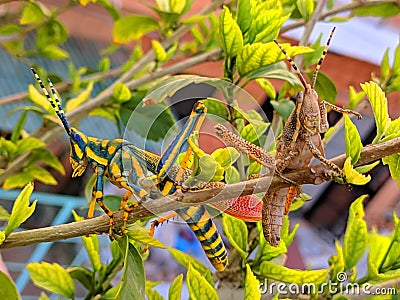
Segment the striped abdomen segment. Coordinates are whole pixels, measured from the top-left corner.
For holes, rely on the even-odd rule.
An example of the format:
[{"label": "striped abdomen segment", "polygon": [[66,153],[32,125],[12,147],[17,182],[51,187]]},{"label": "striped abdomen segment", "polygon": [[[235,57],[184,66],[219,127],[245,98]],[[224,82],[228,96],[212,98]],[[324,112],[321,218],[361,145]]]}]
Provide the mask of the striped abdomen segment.
[{"label": "striped abdomen segment", "polygon": [[279,245],[280,241],[281,230],[283,222],[283,216],[285,212],[285,207],[288,193],[290,188],[282,188],[278,190],[269,191],[264,195],[263,200],[264,203],[262,211],[262,217],[263,233],[265,238],[271,245],[275,247]]},{"label": "striped abdomen segment", "polygon": [[228,264],[228,260],[227,253],[226,249],[214,223],[212,221],[210,216],[208,212],[203,205],[199,206],[193,206],[176,210],[180,217],[188,224],[191,229],[195,234],[207,256],[209,260],[216,270],[221,271],[225,269]]}]

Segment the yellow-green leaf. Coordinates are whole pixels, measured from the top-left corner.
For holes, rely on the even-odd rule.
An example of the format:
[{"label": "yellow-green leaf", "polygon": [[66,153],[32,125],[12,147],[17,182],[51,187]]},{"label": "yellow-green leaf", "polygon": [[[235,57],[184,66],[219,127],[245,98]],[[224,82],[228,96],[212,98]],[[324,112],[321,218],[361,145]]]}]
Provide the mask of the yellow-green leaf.
[{"label": "yellow-green leaf", "polygon": [[171,300],[180,300],[181,298],[181,293],[183,285],[183,274],[180,274],[171,282],[170,287],[168,293],[168,299]]},{"label": "yellow-green leaf", "polygon": [[152,40],[152,46],[155,57],[158,62],[162,62],[166,61],[167,57],[167,54],[163,46],[156,40]]},{"label": "yellow-green leaf", "polygon": [[189,293],[191,299],[196,300],[218,300],[219,298],[217,293],[214,287],[205,279],[203,275],[199,272],[191,265],[189,265],[186,280]]},{"label": "yellow-green leaf", "polygon": [[136,224],[133,224],[129,225],[126,231],[126,233],[129,238],[145,244],[151,246],[161,248],[165,248],[165,246],[157,239],[150,235],[150,234],[149,230],[142,227]]},{"label": "yellow-green leaf", "polygon": [[[245,76],[249,73],[271,64],[284,60],[285,56],[279,48],[274,42],[270,42],[266,43],[257,43],[244,45],[241,52],[238,54],[237,61],[237,68],[238,72],[241,76]],[[290,56],[312,52],[315,51],[308,47],[301,46],[297,46],[291,47],[288,43],[280,44],[286,51]]]},{"label": "yellow-green leaf", "polygon": [[16,229],[31,216],[34,211],[36,206],[37,200],[33,201],[32,205],[29,205],[29,201],[31,194],[33,190],[33,184],[31,183],[27,185],[20,193],[16,199],[13,206],[8,222],[4,231],[6,236],[7,236]]},{"label": "yellow-green leaf", "polygon": [[208,268],[203,264],[197,260],[193,257],[183,252],[173,248],[167,248],[170,253],[175,259],[176,261],[186,268],[190,266],[195,269],[206,278],[206,279],[210,284],[214,284],[214,282],[212,278],[212,274],[209,268]]},{"label": "yellow-green leaf", "polygon": [[357,128],[350,119],[347,114],[343,114],[344,120],[344,135],[346,150],[346,157],[350,157],[351,159],[351,164],[354,165],[358,160],[360,156],[362,149],[362,144],[360,136],[358,132]]},{"label": "yellow-green leaf", "polygon": [[45,96],[38,91],[31,83],[28,88],[28,96],[30,100],[38,106],[43,108],[46,112],[49,112],[55,115],[55,113],[52,108],[51,105]]},{"label": "yellow-green leaf", "polygon": [[0,245],[3,243],[6,238],[5,232],[4,231],[0,231]]},{"label": "yellow-green leaf", "polygon": [[373,112],[376,124],[377,130],[377,134],[372,143],[377,143],[383,136],[389,123],[390,123],[390,119],[388,113],[388,109],[387,100],[384,93],[378,85],[372,81],[360,84],[362,89],[366,93],[371,105]]},{"label": "yellow-green leaf", "polygon": [[385,136],[382,140],[381,138],[381,142],[390,140],[395,138],[400,137],[400,118],[398,118],[396,119],[391,121],[387,128],[385,132]]},{"label": "yellow-green leaf", "polygon": [[75,288],[73,280],[66,270],[56,263],[52,264],[46,262],[36,263],[27,264],[27,270],[29,271],[31,279],[34,283],[36,285],[49,291],[54,293],[59,294],[67,298],[74,298]]},{"label": "yellow-green leaf", "polygon": [[248,232],[247,227],[245,222],[240,219],[232,217],[232,216],[225,214],[222,220],[223,229],[228,239],[232,245],[239,253],[245,260],[247,254]]},{"label": "yellow-green leaf", "polygon": [[261,299],[261,294],[259,289],[260,283],[259,281],[253,273],[249,265],[247,263],[246,265],[246,269],[245,288],[245,293],[244,300],[257,300]]},{"label": "yellow-green leaf", "polygon": [[238,151],[235,148],[231,147],[228,147],[224,148],[220,148],[214,151],[211,155],[220,165],[220,166],[224,168],[224,169],[229,167],[238,159],[240,155]]},{"label": "yellow-green leaf", "polygon": [[276,93],[275,88],[269,80],[264,78],[260,78],[256,79],[256,81],[258,84],[264,91],[270,99],[275,99],[276,97]]},{"label": "yellow-green leaf", "polygon": [[243,46],[243,36],[238,24],[236,22],[232,17],[231,13],[225,5],[220,15],[219,20],[220,24],[219,25],[220,33],[219,33],[223,49],[227,57],[233,57],[237,56],[240,52]]},{"label": "yellow-green leaf", "polygon": [[226,183],[229,184],[236,183],[240,181],[240,174],[239,172],[235,167],[231,166],[225,169],[225,171],[224,178]]},{"label": "yellow-green leaf", "polygon": [[22,15],[20,20],[20,24],[23,25],[35,23],[39,22],[43,20],[45,16],[45,14],[42,9],[41,5],[37,2],[31,1],[27,2],[23,10]]},{"label": "yellow-green leaf", "polygon": [[45,147],[46,144],[40,140],[36,138],[32,137],[28,137],[18,141],[16,145],[17,145],[17,155],[23,154],[24,153],[28,151],[32,151],[32,150],[41,148]]},{"label": "yellow-green leaf", "polygon": [[87,100],[88,100],[90,96],[93,89],[93,83],[91,80],[88,85],[85,90],[84,90],[76,97],[71,99],[66,103],[65,107],[65,111],[67,112],[71,111],[79,106]]},{"label": "yellow-green leaf", "polygon": [[125,102],[131,99],[131,92],[129,88],[123,83],[119,82],[121,83],[117,83],[113,90],[113,98],[117,100],[121,103]]},{"label": "yellow-green leaf", "polygon": [[389,166],[389,170],[391,175],[394,180],[397,180],[398,185],[400,188],[400,154],[396,153],[389,156],[383,157],[382,160],[383,164]]},{"label": "yellow-green leaf", "polygon": [[252,22],[252,16],[253,18],[252,11],[252,1],[250,0],[238,0],[237,3],[237,22],[242,32],[244,33],[249,29]]},{"label": "yellow-green leaf", "polygon": [[21,172],[23,173],[18,173],[10,176],[5,179],[3,186],[4,189],[10,189],[21,188],[25,186],[30,183],[34,179],[32,175],[25,172]]},{"label": "yellow-green leaf", "polygon": [[350,207],[346,230],[344,235],[343,246],[343,253],[345,265],[345,270],[349,270],[356,265],[356,264],[363,255],[365,250],[367,246],[367,227],[366,223],[364,219],[364,214],[363,201],[366,199],[367,195],[363,195],[353,202]]},{"label": "yellow-green leaf", "polygon": [[268,261],[263,261],[260,266],[260,274],[268,278],[279,281],[294,284],[292,283],[300,284],[298,285],[309,283],[320,284],[326,281],[329,273],[329,269],[313,270],[300,270],[292,269],[282,266],[273,263]]},{"label": "yellow-green leaf", "polygon": [[32,165],[24,172],[30,175],[33,179],[48,185],[55,185],[58,183],[57,182],[51,173],[45,169],[41,167],[34,165]]},{"label": "yellow-green leaf", "polygon": [[314,1],[312,0],[297,0],[296,3],[298,9],[303,18],[307,21],[311,16],[314,10]]},{"label": "yellow-green leaf", "polygon": [[62,60],[68,58],[69,56],[68,52],[55,45],[46,45],[45,47],[41,48],[40,49],[40,54],[46,57],[47,58],[57,60]]},{"label": "yellow-green leaf", "polygon": [[364,98],[365,94],[366,93],[362,91],[360,92],[356,92],[353,86],[349,86],[349,109],[355,109],[359,102]]},{"label": "yellow-green leaf", "polygon": [[148,16],[140,15],[128,15],[130,16],[123,17],[114,22],[113,39],[115,43],[123,44],[131,41],[140,39],[142,36],[152,31],[159,29],[159,23],[155,19]]},{"label": "yellow-green leaf", "polygon": [[82,241],[91,262],[94,271],[100,271],[100,270],[102,266],[100,259],[99,247],[99,243],[97,235],[93,234],[88,235],[90,236],[82,236]]},{"label": "yellow-green leaf", "polygon": [[4,273],[0,271],[0,287],[1,285],[0,292],[0,299],[15,300],[19,300],[20,298],[16,287],[12,280]]},{"label": "yellow-green leaf", "polygon": [[359,185],[364,185],[370,181],[371,179],[370,175],[366,176],[361,174],[354,169],[351,163],[351,157],[348,157],[345,162],[343,169],[343,171],[346,177],[347,182],[352,184]]},{"label": "yellow-green leaf", "polygon": [[0,206],[0,221],[5,221],[9,219],[10,215],[6,209],[2,206]]}]

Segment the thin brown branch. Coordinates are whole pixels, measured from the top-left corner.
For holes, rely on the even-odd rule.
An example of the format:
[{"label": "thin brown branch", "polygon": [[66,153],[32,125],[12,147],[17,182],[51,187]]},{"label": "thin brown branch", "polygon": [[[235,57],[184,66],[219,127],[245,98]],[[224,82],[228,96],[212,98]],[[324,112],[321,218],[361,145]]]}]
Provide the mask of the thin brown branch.
[{"label": "thin brown branch", "polygon": [[[381,4],[392,4],[399,5],[399,1],[397,0],[371,0],[367,1],[356,1],[349,3],[341,5],[325,12],[320,15],[319,20],[323,20],[328,17],[336,15],[343,12],[349,12],[356,9],[360,8],[369,7]],[[288,31],[299,27],[304,25],[306,23],[304,20],[300,20],[287,25],[284,25],[281,29],[280,33],[283,33]]]},{"label": "thin brown branch", "polygon": [[[271,183],[271,176],[267,176],[261,178],[228,185],[222,188],[200,190],[198,191],[190,191],[183,194],[173,195],[148,202],[134,209],[129,216],[128,223],[131,223],[142,218],[160,214],[186,206],[208,202],[214,202],[229,199],[243,195],[266,192],[270,188],[280,188],[288,185],[278,177],[274,177]],[[55,226],[24,231],[22,232],[12,233],[0,247],[0,248],[9,248],[44,242],[48,242],[82,236],[89,233],[104,233],[108,231],[108,217],[106,215],[92,219]],[[392,140],[378,144],[370,145],[364,147],[357,165],[365,165],[380,159],[386,156],[400,152],[400,137]],[[326,168],[322,163],[313,166],[311,169],[298,170],[284,174],[286,177],[302,184],[319,184],[328,180],[324,175]],[[339,166],[343,166],[345,159],[345,155],[340,155],[330,160]],[[117,227],[122,225],[122,212],[116,212],[114,215]]]}]

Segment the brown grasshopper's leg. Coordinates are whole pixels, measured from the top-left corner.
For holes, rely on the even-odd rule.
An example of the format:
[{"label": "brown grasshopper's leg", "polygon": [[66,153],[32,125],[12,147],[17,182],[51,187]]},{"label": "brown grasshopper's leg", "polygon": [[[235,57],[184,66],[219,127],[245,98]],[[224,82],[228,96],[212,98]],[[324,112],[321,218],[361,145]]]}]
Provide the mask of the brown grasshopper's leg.
[{"label": "brown grasshopper's leg", "polygon": [[324,156],[321,153],[313,143],[308,139],[306,139],[306,143],[315,158],[316,158],[326,165],[327,167],[335,172],[336,172],[338,177],[342,178],[346,186],[350,189],[351,189],[351,186],[347,183],[345,175],[341,169],[336,165],[330,161]]},{"label": "brown grasshopper's leg", "polygon": [[[351,114],[355,116],[359,119],[362,119],[362,115],[359,113],[355,111],[339,107],[335,105],[325,101],[321,101],[320,103],[321,107],[322,105],[331,108],[331,109],[343,114]],[[326,107],[325,110],[326,112]]]},{"label": "brown grasshopper's leg", "polygon": [[301,193],[301,186],[290,186],[288,192],[286,196],[285,209],[284,214],[286,215],[289,213],[290,207],[294,199],[300,195]]}]

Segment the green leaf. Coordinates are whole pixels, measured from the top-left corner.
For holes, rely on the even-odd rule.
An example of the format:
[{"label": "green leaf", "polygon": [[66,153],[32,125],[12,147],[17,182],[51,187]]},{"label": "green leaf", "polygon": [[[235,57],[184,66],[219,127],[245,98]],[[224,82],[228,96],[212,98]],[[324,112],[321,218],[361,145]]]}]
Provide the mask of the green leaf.
[{"label": "green leaf", "polygon": [[40,297],[39,296],[38,300],[49,300],[49,297],[43,292],[41,292]]},{"label": "green leaf", "polygon": [[31,216],[34,211],[36,206],[37,200],[33,201],[32,205],[29,207],[29,201],[31,194],[33,190],[33,183],[26,185],[24,189],[20,193],[16,199],[13,206],[10,217],[4,231],[6,236],[7,236],[16,229]]},{"label": "green leaf", "polygon": [[312,283],[316,284],[320,284],[326,281],[329,273],[329,269],[313,270],[298,270],[292,269],[278,265],[268,261],[263,261],[260,266],[260,273],[261,275],[271,279],[292,284],[295,283],[299,285],[304,284],[308,284]]},{"label": "green leaf", "polygon": [[[277,1],[266,1],[266,2],[255,5],[255,10],[253,13],[255,18],[252,21],[251,26],[247,33],[246,40],[245,38],[246,43],[254,44],[259,42],[264,43],[270,42],[277,38],[281,27],[291,14],[284,14],[279,6]],[[264,5],[270,6],[266,8]]]},{"label": "green leaf", "polygon": [[225,181],[227,184],[236,183],[240,181],[240,175],[238,171],[235,167],[231,166],[227,168],[225,168],[225,173],[224,177]]},{"label": "green leaf", "polygon": [[18,173],[10,176],[5,179],[3,186],[4,189],[10,189],[21,188],[25,186],[30,183],[34,179],[32,175],[25,172],[21,173]]},{"label": "green leaf", "polygon": [[98,272],[102,268],[102,264],[100,260],[99,245],[98,237],[94,234],[90,234],[89,236],[82,236],[82,241],[92,265],[94,271]]},{"label": "green leaf", "polygon": [[160,248],[165,248],[165,246],[157,239],[150,235],[150,234],[149,230],[140,226],[136,224],[132,224],[127,227],[126,233],[129,238],[147,245]]},{"label": "green leaf", "polygon": [[70,267],[68,268],[68,272],[73,279],[79,281],[87,290],[91,290],[95,284],[94,281],[95,276],[93,271],[92,271],[87,268],[78,266],[76,267]]},{"label": "green leaf", "polygon": [[225,148],[220,148],[215,150],[211,155],[220,166],[225,169],[231,166],[240,156],[239,152],[234,148],[232,147],[227,147]]},{"label": "green leaf", "polygon": [[396,119],[391,121],[385,132],[385,136],[382,140],[381,138],[381,142],[390,140],[395,138],[400,137],[400,118],[398,118]]},{"label": "green leaf", "polygon": [[190,298],[194,300],[218,300],[219,298],[217,293],[215,289],[205,278],[201,273],[196,270],[193,266],[189,264],[186,280]]},{"label": "green leaf", "polygon": [[246,269],[245,288],[245,293],[244,300],[257,300],[261,299],[261,296],[259,288],[260,284],[259,280],[256,277],[253,273],[249,265],[247,263],[246,265]]},{"label": "green leaf", "polygon": [[381,81],[386,81],[389,79],[390,73],[389,56],[389,48],[387,48],[382,59],[381,66]]},{"label": "green leaf", "polygon": [[379,161],[377,161],[370,164],[361,166],[355,168],[356,171],[362,174],[364,174],[368,172],[373,169],[373,168],[379,164]]},{"label": "green leaf", "polygon": [[256,79],[256,81],[258,84],[264,91],[270,99],[275,99],[276,97],[276,93],[275,88],[270,81],[264,78],[260,78]]},{"label": "green leaf", "polygon": [[42,9],[41,5],[36,2],[30,1],[28,2],[27,2],[23,10],[20,22],[21,25],[25,25],[39,22],[43,20],[46,15],[45,14]]},{"label": "green leaf", "polygon": [[390,123],[390,119],[388,113],[388,109],[387,100],[384,93],[379,86],[375,83],[371,81],[363,84],[360,84],[362,89],[366,93],[371,105],[373,112],[376,124],[377,130],[377,134],[372,143],[377,143],[383,136],[389,123]]},{"label": "green leaf", "polygon": [[357,93],[354,88],[353,86],[349,86],[349,109],[355,109],[356,107],[363,98],[364,98],[365,94],[363,91]]},{"label": "green leaf", "polygon": [[253,15],[252,14],[252,1],[250,0],[238,0],[237,7],[237,23],[239,26],[242,33],[244,33],[249,29],[252,22]]},{"label": "green leaf", "polygon": [[30,158],[32,163],[40,160],[42,163],[54,169],[60,173],[60,174],[65,175],[65,170],[63,165],[58,159],[55,155],[45,148],[39,148],[32,151],[31,152],[31,156]]},{"label": "green leaf", "polygon": [[30,100],[38,106],[42,108],[47,112],[50,112],[55,115],[55,113],[52,108],[51,105],[45,96],[40,93],[31,83],[28,87],[28,96]]},{"label": "green leaf", "polygon": [[[316,90],[318,94],[320,99],[324,100],[330,103],[335,103],[335,102],[337,95],[337,90],[335,85],[331,79],[328,76],[321,72],[319,72],[315,86],[315,90]],[[307,73],[309,79],[311,79],[314,72],[315,71],[311,71],[313,72]]]},{"label": "green leaf", "polygon": [[65,111],[68,112],[73,110],[80,106],[83,103],[89,99],[93,89],[93,81],[89,82],[86,88],[76,97],[71,99],[66,103],[65,107]]},{"label": "green leaf", "polygon": [[41,167],[35,165],[31,165],[30,167],[26,169],[24,173],[25,173],[29,176],[30,176],[35,180],[36,180],[45,184],[52,185],[57,185],[57,182],[50,172]]},{"label": "green leaf", "polygon": [[265,131],[267,130],[270,125],[270,123],[262,122],[257,122],[257,126],[253,126],[256,124],[248,124],[243,127],[240,134],[242,138],[252,143],[259,142],[260,138]]},{"label": "green leaf", "polygon": [[66,270],[56,263],[52,264],[45,262],[38,263],[36,262],[27,265],[27,270],[29,271],[31,279],[34,283],[36,285],[49,291],[53,293],[59,294],[67,298],[74,298],[75,288],[72,277],[68,273]]},{"label": "green leaf", "polygon": [[397,180],[398,185],[400,188],[400,154],[396,153],[389,156],[383,157],[382,160],[383,164],[389,166],[389,169],[392,179]]},{"label": "green leaf", "polygon": [[119,82],[120,83],[117,83],[113,90],[113,98],[119,102],[120,103],[126,102],[126,101],[130,100],[132,96],[129,88],[123,83]]},{"label": "green leaf", "polygon": [[55,60],[63,60],[68,58],[69,56],[68,52],[55,45],[47,45],[39,49],[41,50],[39,51],[41,55],[47,58]]},{"label": "green leaf", "polygon": [[345,265],[345,270],[349,270],[356,265],[363,255],[366,249],[368,243],[367,236],[367,227],[366,223],[364,219],[364,213],[363,202],[368,196],[364,195],[355,200],[350,207],[348,220],[346,230],[344,235],[343,244],[343,253]]},{"label": "green leaf", "polygon": [[170,253],[175,259],[177,262],[183,266],[188,269],[189,267],[190,266],[196,270],[205,277],[208,282],[209,283],[213,285],[214,285],[214,283],[210,269],[200,262],[193,257],[183,252],[173,248],[167,248]]},{"label": "green leaf", "polygon": [[119,245],[124,256],[124,269],[122,277],[122,284],[121,289],[118,296],[118,299],[128,299],[136,300],[145,299],[145,277],[143,261],[141,256],[137,249],[129,242],[127,236],[124,236],[118,240]]},{"label": "green leaf", "polygon": [[68,37],[68,33],[64,25],[57,19],[51,18],[49,21],[41,25],[37,29],[36,40],[37,48],[42,49],[50,45],[59,45],[65,42]]},{"label": "green leaf", "polygon": [[311,15],[313,14],[314,8],[314,1],[312,0],[297,0],[296,3],[297,7],[299,11],[302,16],[306,21],[310,19]]},{"label": "green leaf", "polygon": [[293,110],[295,106],[295,103],[292,101],[288,99],[282,99],[278,101],[272,100],[270,102],[273,107],[284,120],[287,120],[289,116]]},{"label": "green leaf", "polygon": [[148,16],[140,15],[132,15],[134,14],[128,16],[119,18],[114,24],[113,35],[113,39],[114,43],[124,44],[129,42],[133,40],[138,40],[144,35],[152,31],[160,29],[159,23],[153,18]]},{"label": "green leaf", "polygon": [[[276,63],[280,61],[285,60],[285,56],[279,48],[274,42],[267,43],[257,43],[244,45],[242,49],[237,58],[237,70],[240,76],[246,76],[250,73],[260,69],[266,66]],[[314,51],[310,47],[298,46],[291,47],[288,43],[280,44],[286,51],[290,56],[294,56],[300,54],[308,53]]]},{"label": "green leaf", "polygon": [[362,150],[362,144],[360,136],[358,132],[357,128],[348,116],[349,115],[345,114],[343,115],[344,119],[344,135],[346,150],[346,157],[351,157],[351,165],[355,165],[359,158]]},{"label": "green leaf", "polygon": [[1,285],[0,294],[0,299],[15,300],[19,300],[20,298],[16,287],[12,280],[4,273],[0,271],[0,287]]},{"label": "green leaf", "polygon": [[171,282],[170,287],[168,293],[168,299],[171,300],[180,300],[181,298],[181,293],[183,285],[183,274],[180,274]]},{"label": "green leaf", "polygon": [[16,145],[17,145],[17,155],[23,154],[23,153],[37,149],[45,147],[46,145],[45,143],[38,139],[33,137],[26,137],[26,138],[19,140]]},{"label": "green leaf", "polygon": [[257,256],[261,258],[262,261],[268,261],[282,254],[287,252],[287,248],[285,243],[281,241],[278,246],[278,247],[271,246],[265,239],[263,233],[262,226],[261,222],[257,222],[257,226],[259,230],[259,249],[257,255]]},{"label": "green leaf", "polygon": [[[160,295],[158,291],[154,290],[151,285],[147,284],[146,285],[146,292],[147,300],[164,300],[164,298]],[[148,280],[147,283],[149,282]]]},{"label": "green leaf", "polygon": [[20,137],[25,124],[27,119],[27,115],[28,111],[26,110],[24,110],[21,116],[18,120],[18,121],[13,130],[12,133],[10,140],[15,143],[17,142],[17,141]]},{"label": "green leaf", "polygon": [[244,260],[246,258],[247,254],[248,232],[247,227],[245,222],[240,219],[225,214],[222,219],[222,223],[224,231],[228,239],[231,244],[239,253]]},{"label": "green leaf", "polygon": [[0,231],[0,245],[5,241],[6,237],[6,236],[4,231]]},{"label": "green leaf", "polygon": [[343,171],[346,177],[346,181],[349,183],[357,185],[364,185],[370,181],[371,179],[371,175],[365,176],[357,172],[353,167],[351,163],[351,157],[347,157],[345,162],[344,164]]},{"label": "green leaf", "polygon": [[157,62],[162,62],[166,61],[167,57],[167,54],[165,50],[161,44],[156,40],[152,40],[152,48]]},{"label": "green leaf", "polygon": [[219,29],[220,33],[219,33],[223,49],[227,57],[235,57],[239,54],[242,49],[243,45],[243,38],[242,33],[239,26],[236,22],[232,17],[231,13],[228,8],[224,6],[219,18]]},{"label": "green leaf", "polygon": [[298,77],[294,74],[289,71],[286,66],[284,62],[280,62],[273,64],[256,70],[247,74],[248,81],[249,80],[257,78],[268,78],[280,80],[283,80],[287,82],[292,86],[295,86],[302,87],[302,85]]}]

